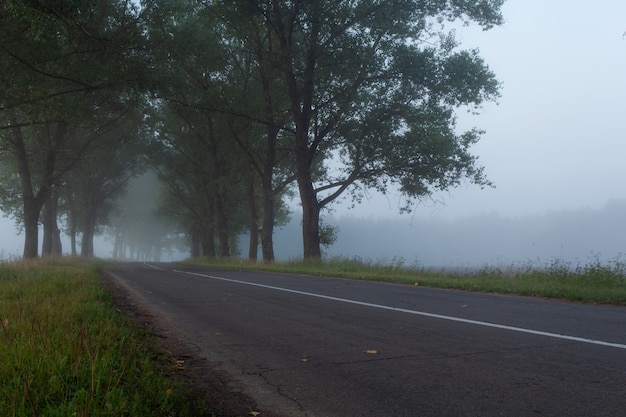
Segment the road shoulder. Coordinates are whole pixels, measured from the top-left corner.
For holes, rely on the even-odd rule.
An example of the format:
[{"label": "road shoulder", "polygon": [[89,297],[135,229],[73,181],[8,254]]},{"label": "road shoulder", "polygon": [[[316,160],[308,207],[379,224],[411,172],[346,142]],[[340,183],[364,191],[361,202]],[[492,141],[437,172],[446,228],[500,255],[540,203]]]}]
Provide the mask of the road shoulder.
[{"label": "road shoulder", "polygon": [[285,417],[268,410],[260,409],[255,401],[245,393],[245,386],[227,372],[202,356],[198,347],[191,343],[186,342],[172,324],[157,315],[129,290],[127,286],[111,273],[102,270],[100,279],[105,288],[112,294],[114,303],[119,310],[135,322],[138,326],[147,327],[154,338],[158,348],[164,357],[164,363],[171,363],[171,367],[167,370],[168,376],[182,383],[191,393],[193,401],[205,402],[214,411],[208,411],[207,417],[215,415],[215,409],[219,412],[218,416],[225,417],[235,417],[253,415],[258,412],[260,417]]}]

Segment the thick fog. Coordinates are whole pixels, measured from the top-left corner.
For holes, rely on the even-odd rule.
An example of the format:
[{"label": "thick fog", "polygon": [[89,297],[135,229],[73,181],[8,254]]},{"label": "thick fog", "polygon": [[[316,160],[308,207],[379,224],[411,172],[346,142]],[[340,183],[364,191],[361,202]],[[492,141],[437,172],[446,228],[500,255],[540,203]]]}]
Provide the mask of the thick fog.
[{"label": "thick fog", "polygon": [[465,128],[476,126],[486,131],[481,140],[473,149],[497,189],[481,190],[469,187],[463,190],[453,190],[447,198],[447,217],[464,217],[474,214],[494,211],[504,216],[541,215],[549,211],[578,210],[586,208],[601,209],[610,201],[626,199],[626,190],[623,185],[626,178],[626,123],[624,98],[626,94],[626,2],[619,0],[601,0],[593,2],[578,0],[507,0],[502,8],[506,23],[485,33],[474,27],[459,28],[456,35],[465,47],[476,47],[502,83],[501,97],[496,105],[489,104],[476,116],[460,113],[458,126]]},{"label": "thick fog", "polygon": [[[337,242],[325,249],[325,256],[338,256],[385,264],[402,263],[406,266],[441,267],[469,267],[523,265],[542,267],[555,261],[569,263],[573,266],[600,260],[604,262],[616,259],[626,252],[626,200],[610,201],[604,208],[552,211],[544,214],[515,217],[507,217],[497,213],[473,215],[450,220],[438,215],[423,217],[402,216],[394,219],[370,218],[358,218],[347,215],[325,219],[327,223],[337,227]],[[299,221],[295,220],[277,232],[276,240],[276,251],[279,259],[300,258],[302,249]]]},{"label": "thick fog", "polygon": [[[435,214],[428,216],[407,215],[394,218],[361,218],[348,214],[325,218],[324,222],[337,228],[336,242],[324,250],[324,256],[352,258],[377,263],[439,268],[523,265],[544,266],[556,260],[576,265],[589,263],[596,260],[609,261],[626,254],[626,200],[609,201],[602,209],[587,209],[552,211],[544,214],[515,217],[508,217],[497,213],[479,214],[453,219]],[[277,260],[299,259],[302,255],[302,243],[299,213],[295,212],[290,223],[276,231],[275,242]],[[4,217],[0,222],[2,241],[0,248],[0,259],[19,258],[23,249],[23,236],[19,235],[12,222]],[[99,237],[95,242],[95,255],[108,259],[112,254],[112,241],[108,238]],[[187,251],[164,255],[163,260],[174,260],[188,257]],[[244,235],[239,246],[241,253],[248,246]],[[69,248],[68,242],[64,241],[65,248]]]}]

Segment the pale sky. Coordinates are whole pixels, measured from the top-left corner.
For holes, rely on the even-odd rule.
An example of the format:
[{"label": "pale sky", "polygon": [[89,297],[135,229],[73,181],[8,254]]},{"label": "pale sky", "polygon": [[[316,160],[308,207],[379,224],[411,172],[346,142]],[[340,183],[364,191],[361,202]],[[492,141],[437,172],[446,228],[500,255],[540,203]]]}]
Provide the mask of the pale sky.
[{"label": "pale sky", "polygon": [[[485,129],[486,133],[472,150],[497,188],[481,190],[477,186],[467,185],[436,196],[436,200],[444,200],[445,204],[425,204],[416,211],[417,216],[433,216],[453,219],[484,213],[495,213],[512,217],[538,214],[556,210],[588,208],[599,209],[612,200],[626,199],[626,162],[626,42],[626,0],[508,0],[502,8],[506,24],[485,32],[477,28],[463,28],[456,31],[463,48],[479,48],[481,55],[503,84],[498,106],[489,102],[478,116],[459,114],[459,127]],[[397,217],[397,196],[386,197],[375,197],[347,213],[357,217]]]}]

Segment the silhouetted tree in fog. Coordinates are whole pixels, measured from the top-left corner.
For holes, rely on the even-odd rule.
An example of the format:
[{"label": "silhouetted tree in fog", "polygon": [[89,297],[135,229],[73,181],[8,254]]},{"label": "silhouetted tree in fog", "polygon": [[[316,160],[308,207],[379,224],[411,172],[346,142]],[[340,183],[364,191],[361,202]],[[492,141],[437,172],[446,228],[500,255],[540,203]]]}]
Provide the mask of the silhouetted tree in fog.
[{"label": "silhouetted tree in fog", "polygon": [[474,21],[486,28],[503,22],[499,10],[503,1],[460,2],[436,1],[426,3],[410,1],[373,2],[268,0],[246,2],[263,20],[275,42],[266,45],[287,92],[291,119],[284,129],[293,132],[292,146],[303,217],[304,258],[320,258],[320,211],[350,188],[358,192],[359,187],[372,187],[384,192],[394,182],[408,199],[419,199],[437,189],[443,190],[456,186],[464,177],[480,185],[489,185],[468,149],[478,139],[479,133],[475,129],[457,136],[454,127],[454,108],[466,105],[475,106],[497,96],[498,84],[476,51],[458,51],[452,33],[448,34],[435,22],[460,19]]},{"label": "silhouetted tree in fog", "polygon": [[[67,174],[83,156],[102,127],[99,108],[103,95],[129,96],[141,75],[142,65],[138,65],[138,49],[134,49],[140,42],[139,17],[137,7],[130,2],[111,0],[101,2],[95,9],[91,3],[54,4],[13,0],[0,7],[0,110],[0,141],[4,160],[9,157],[19,176],[22,207],[4,207],[22,220],[25,232],[24,257],[38,257],[38,227],[42,208],[53,195],[53,189],[62,187]],[[51,200],[44,228],[51,229],[46,237],[46,248],[53,251],[51,240],[57,229],[53,213],[57,203]]]}]

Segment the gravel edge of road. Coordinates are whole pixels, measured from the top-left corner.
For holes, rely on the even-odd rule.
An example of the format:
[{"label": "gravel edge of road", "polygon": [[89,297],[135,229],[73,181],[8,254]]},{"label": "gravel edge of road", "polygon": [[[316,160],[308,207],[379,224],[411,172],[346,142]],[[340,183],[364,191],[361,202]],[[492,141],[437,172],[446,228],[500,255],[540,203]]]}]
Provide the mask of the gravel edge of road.
[{"label": "gravel edge of road", "polygon": [[[170,363],[179,365],[171,368],[178,370],[168,372],[168,376],[182,383],[185,388],[190,390],[193,400],[206,403],[211,409],[209,413],[217,412],[219,417],[237,417],[253,415],[258,411],[260,417],[286,417],[273,411],[261,408],[253,398],[246,394],[246,386],[223,369],[216,363],[210,361],[202,356],[198,347],[185,341],[179,331],[166,319],[157,314],[140,300],[129,287],[113,274],[107,271],[100,271],[102,285],[112,294],[114,303],[118,309],[140,327],[147,326],[154,338],[159,350],[167,359]],[[207,417],[216,414],[207,414]]]}]

